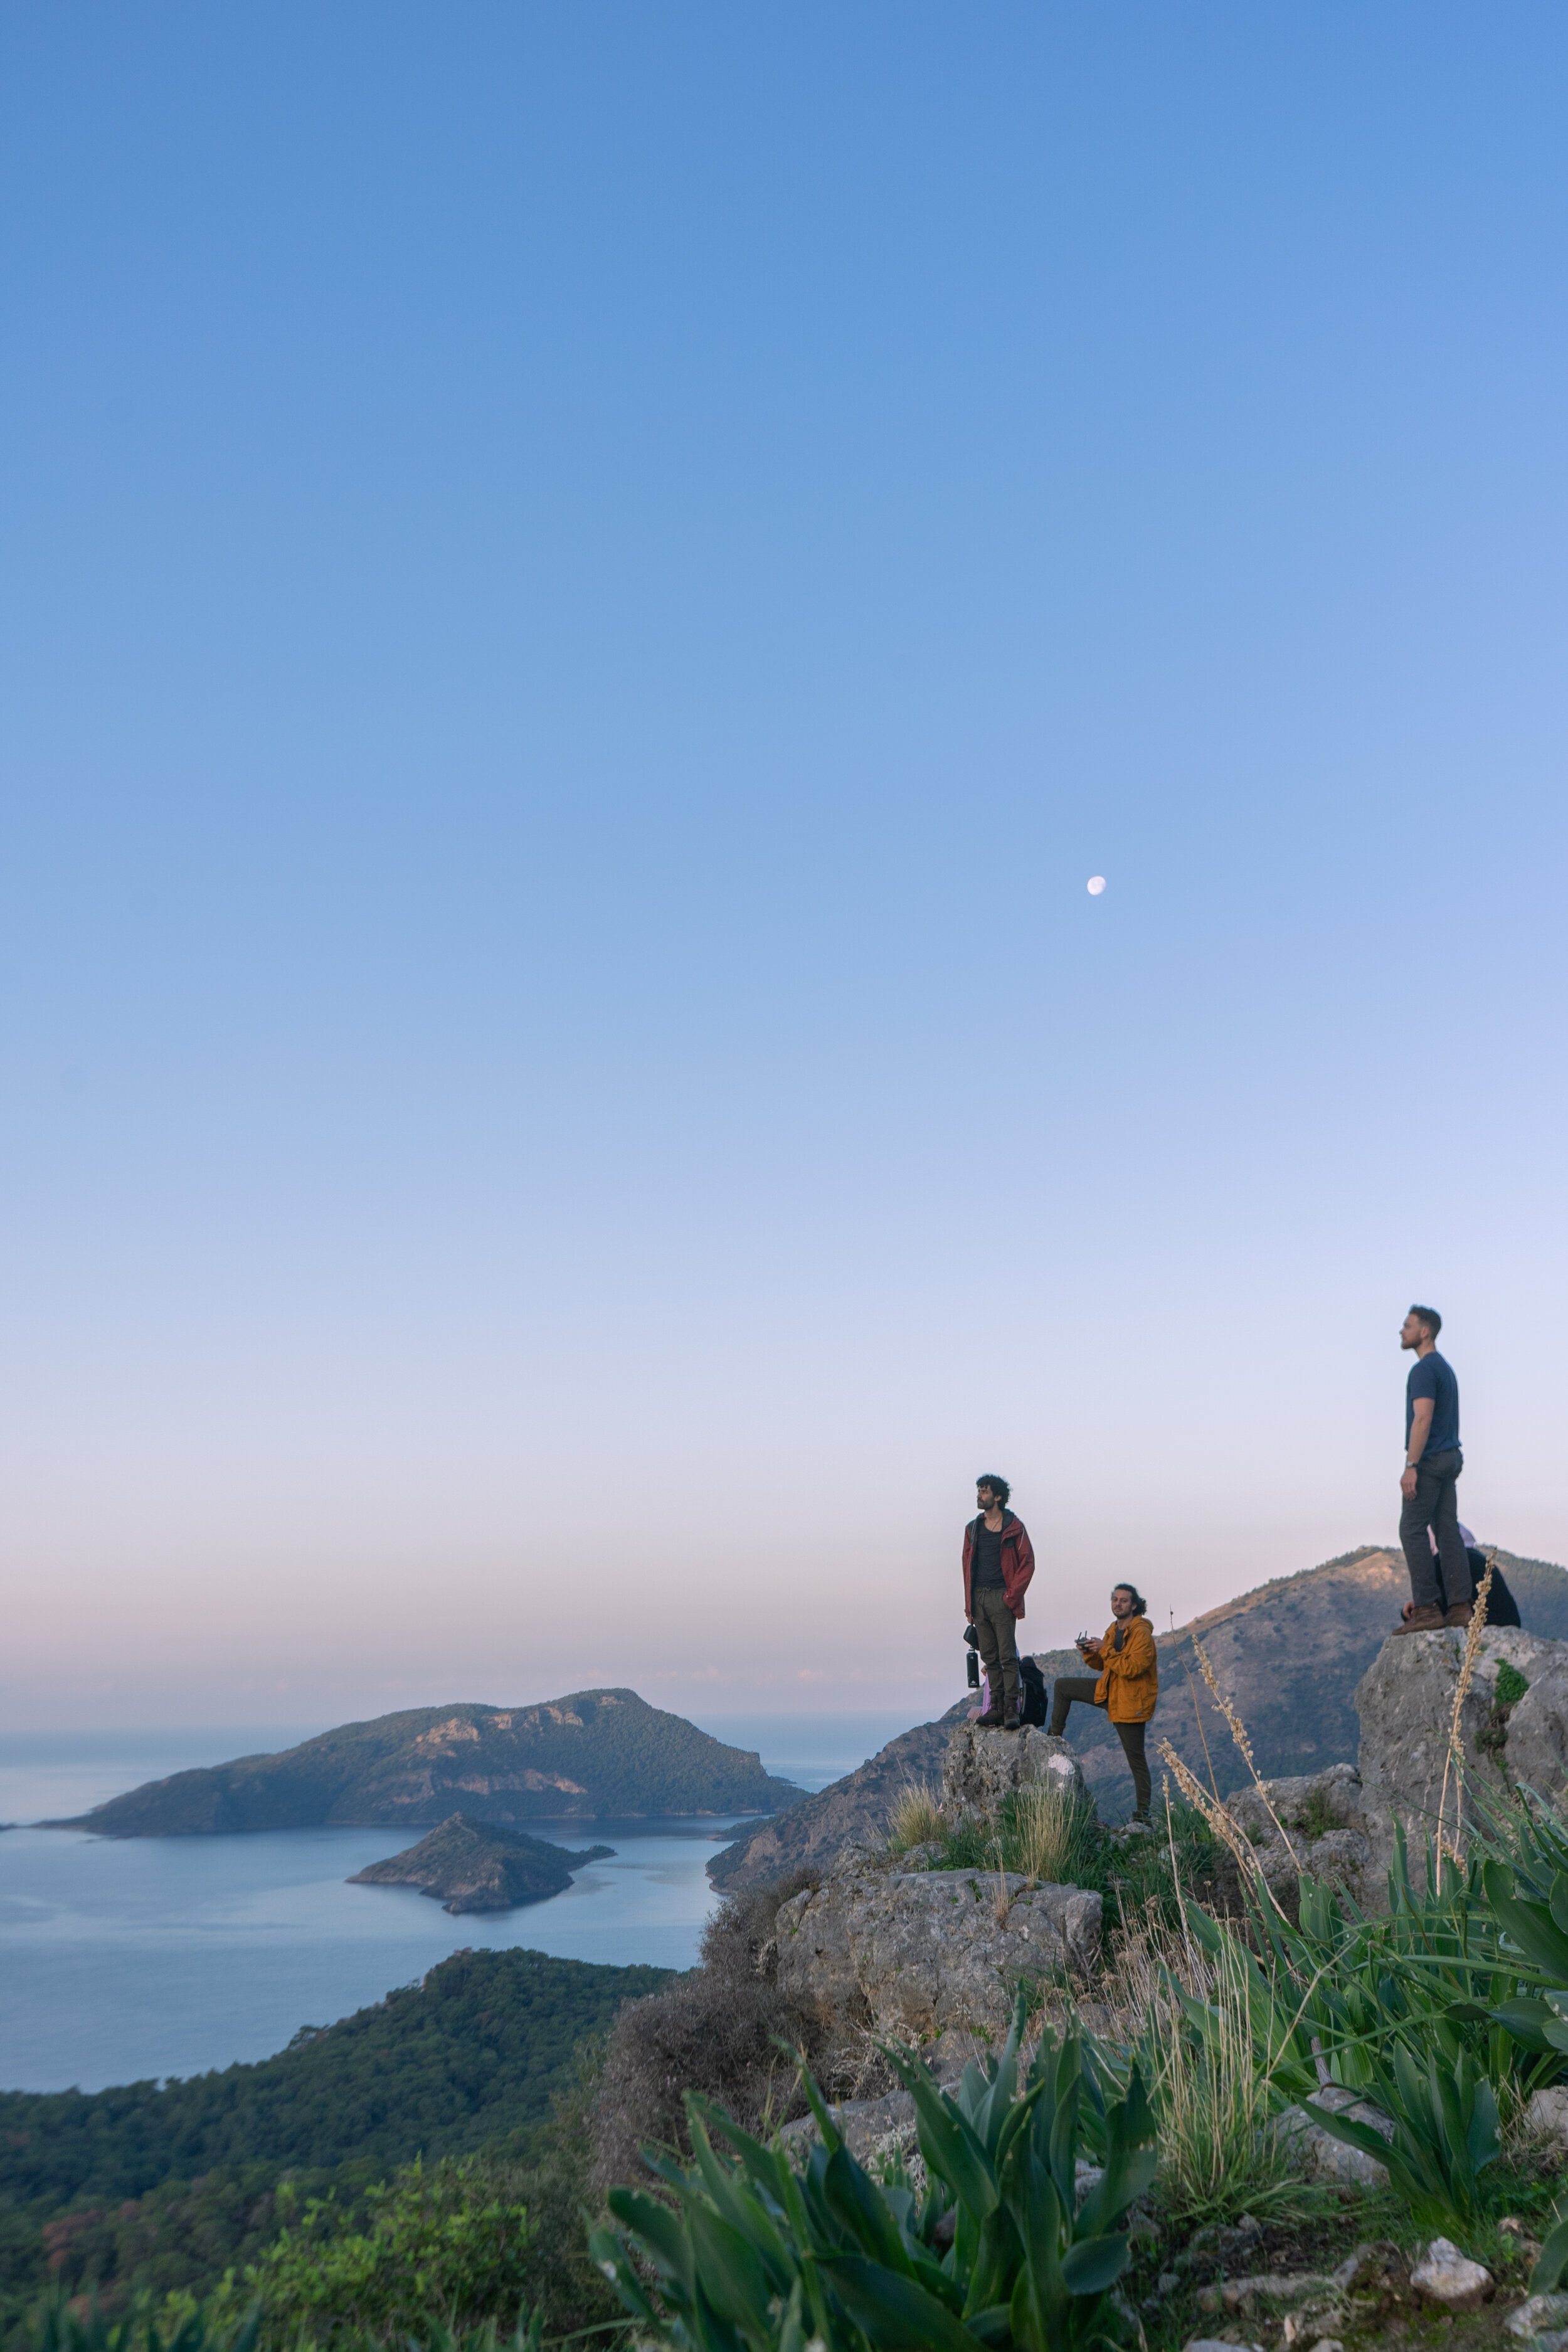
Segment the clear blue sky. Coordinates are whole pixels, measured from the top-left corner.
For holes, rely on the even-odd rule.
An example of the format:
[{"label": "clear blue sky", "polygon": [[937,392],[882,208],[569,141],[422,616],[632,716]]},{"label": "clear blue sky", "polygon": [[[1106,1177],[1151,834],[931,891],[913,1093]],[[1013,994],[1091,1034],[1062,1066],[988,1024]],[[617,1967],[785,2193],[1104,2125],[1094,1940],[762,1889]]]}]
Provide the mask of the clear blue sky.
[{"label": "clear blue sky", "polygon": [[1438,1305],[1465,1401],[1464,1515],[1486,1539],[1568,1559],[1553,1345],[1563,1291],[1568,21],[1559,8],[720,5],[110,6],[100,0],[0,25],[0,746],[1,1467],[10,1634],[0,1695],[11,1721],[290,1720],[625,1681],[686,1712],[933,1702],[958,1675],[957,1538],[979,1469],[1008,1474],[1042,1558],[1025,1632],[1042,1646],[1103,1620],[1111,1578],[1136,1573],[1160,1622],[1394,1528],[1406,1306]]}]

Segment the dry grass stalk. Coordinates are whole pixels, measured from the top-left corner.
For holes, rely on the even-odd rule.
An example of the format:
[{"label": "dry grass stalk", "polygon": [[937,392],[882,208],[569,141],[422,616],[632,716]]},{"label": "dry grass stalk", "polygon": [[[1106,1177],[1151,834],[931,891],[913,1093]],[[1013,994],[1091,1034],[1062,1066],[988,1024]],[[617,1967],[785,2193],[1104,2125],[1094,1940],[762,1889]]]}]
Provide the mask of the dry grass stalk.
[{"label": "dry grass stalk", "polygon": [[[1459,1870],[1465,1868],[1465,1858],[1459,1843],[1463,1826],[1462,1811],[1465,1771],[1465,1759],[1461,1735],[1462,1709],[1470,1689],[1485,1625],[1494,1572],[1497,1546],[1487,1547],[1485,1572],[1476,1593],[1451,1713],[1450,1732],[1437,1819],[1436,1845],[1439,1871],[1445,1852]],[[1447,1835],[1446,1822],[1447,1795],[1451,1773],[1455,1782],[1456,1816],[1452,1837]]]},{"label": "dry grass stalk", "polygon": [[1236,1860],[1244,1877],[1250,1876],[1283,1917],[1284,1914],[1255,1853],[1223,1804],[1212,1801],[1168,1740],[1161,1739],[1158,1751],[1190,1803],[1200,1811],[1212,1832],[1225,1843]]},{"label": "dry grass stalk", "polygon": [[1173,1821],[1170,1794],[1170,1779],[1167,1773],[1163,1779],[1163,1794],[1167,1818],[1168,1841],[1173,1888],[1177,1902],[1181,1908],[1184,1941],[1189,1964],[1193,1958],[1191,1941],[1182,1894],[1173,1834]]},{"label": "dry grass stalk", "polygon": [[910,1847],[942,1838],[943,1823],[938,1801],[926,1781],[906,1781],[890,1808],[889,1846],[896,1853],[907,1851]]},{"label": "dry grass stalk", "polygon": [[1212,1790],[1218,1801],[1217,1783],[1206,1738],[1206,1732],[1203,1725],[1200,1707],[1192,1676],[1184,1661],[1184,1672],[1194,1706],[1194,1718],[1203,1748]]},{"label": "dry grass stalk", "polygon": [[1274,1807],[1268,1787],[1258,1773],[1250,1739],[1231,1702],[1221,1691],[1207,1654],[1194,1634],[1193,1644],[1203,1675],[1216,1706],[1229,1725],[1234,1743],[1246,1762],[1260,1796],[1297,1869],[1301,1867],[1292,1843]]}]

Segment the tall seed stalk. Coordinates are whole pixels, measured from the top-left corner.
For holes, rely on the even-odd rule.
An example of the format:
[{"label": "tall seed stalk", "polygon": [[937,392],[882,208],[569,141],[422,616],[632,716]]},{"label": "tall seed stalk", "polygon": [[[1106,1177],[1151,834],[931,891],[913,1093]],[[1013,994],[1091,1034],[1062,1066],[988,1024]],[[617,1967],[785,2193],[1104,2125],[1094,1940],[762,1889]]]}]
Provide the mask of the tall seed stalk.
[{"label": "tall seed stalk", "polygon": [[[1463,1802],[1466,1764],[1461,1735],[1462,1709],[1470,1689],[1486,1621],[1498,1547],[1487,1547],[1485,1572],[1476,1593],[1451,1713],[1450,1732],[1437,1819],[1436,1849],[1439,1874],[1445,1851],[1458,1869],[1465,1868],[1465,1858],[1459,1843],[1463,1830]],[[1450,1777],[1454,1779],[1456,1811],[1453,1838],[1447,1837],[1446,1812]]]}]

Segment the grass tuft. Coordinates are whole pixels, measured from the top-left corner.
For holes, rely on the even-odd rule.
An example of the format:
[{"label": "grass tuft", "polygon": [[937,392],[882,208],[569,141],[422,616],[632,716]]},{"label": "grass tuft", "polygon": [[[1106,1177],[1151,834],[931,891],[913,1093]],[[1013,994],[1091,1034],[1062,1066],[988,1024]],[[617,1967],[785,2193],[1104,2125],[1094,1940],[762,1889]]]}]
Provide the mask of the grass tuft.
[{"label": "grass tuft", "polygon": [[900,1790],[890,1810],[888,1844],[891,1853],[901,1853],[915,1846],[942,1839],[943,1828],[942,1816],[936,1795],[926,1782],[910,1780]]}]

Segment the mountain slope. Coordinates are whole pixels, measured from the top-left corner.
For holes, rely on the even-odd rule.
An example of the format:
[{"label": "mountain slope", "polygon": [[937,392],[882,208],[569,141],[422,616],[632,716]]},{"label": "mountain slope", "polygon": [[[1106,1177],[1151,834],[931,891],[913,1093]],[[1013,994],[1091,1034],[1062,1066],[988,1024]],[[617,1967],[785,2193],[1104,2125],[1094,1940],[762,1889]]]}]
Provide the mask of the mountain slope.
[{"label": "mountain slope", "polygon": [[[1251,1776],[1204,1683],[1193,1646],[1194,1634],[1206,1651],[1222,1692],[1231,1700],[1252,1742],[1258,1770],[1266,1777],[1314,1771],[1357,1755],[1361,1729],[1352,1699],[1356,1685],[1394,1627],[1409,1594],[1408,1573],[1398,1549],[1364,1547],[1318,1567],[1270,1581],[1158,1638],[1161,1700],[1147,1738],[1158,1803],[1162,1770],[1156,1744],[1164,1738],[1203,1781],[1226,1794]],[[1113,1817],[1131,1808],[1131,1782],[1115,1732],[1101,1711],[1074,1705],[1067,1729],[1104,1810]],[[1528,1630],[1552,1638],[1568,1638],[1568,1571],[1549,1563],[1522,1559],[1500,1549],[1499,1559]],[[1069,1649],[1038,1655],[1045,1678],[1084,1671]]]},{"label": "mountain slope", "polygon": [[618,1818],[774,1811],[803,1794],[794,1784],[764,1773],[757,1754],[724,1745],[679,1717],[653,1708],[629,1689],[583,1692],[543,1705],[509,1710],[470,1704],[412,1710],[342,1727],[279,1754],[247,1757],[142,1785],[65,1824],[115,1837],[187,1835],[327,1825],[437,1825],[458,1811],[482,1821]]},{"label": "mountain slope", "polygon": [[707,1864],[708,1876],[725,1891],[773,1882],[803,1868],[824,1864],[844,1844],[855,1840],[879,1841],[886,1833],[889,1809],[902,1789],[913,1781],[940,1786],[943,1756],[953,1727],[966,1718],[973,1701],[966,1696],[938,1719],[899,1736],[857,1769],[780,1813],[744,1831]]},{"label": "mountain slope", "polygon": [[[1204,1683],[1192,1643],[1195,1633],[1251,1740],[1258,1769],[1265,1777],[1315,1770],[1357,1755],[1361,1729],[1352,1698],[1357,1684],[1397,1622],[1408,1591],[1407,1571],[1398,1549],[1363,1547],[1313,1569],[1273,1580],[1158,1638],[1162,1694],[1148,1741],[1157,1803],[1163,1771],[1156,1743],[1166,1738],[1203,1783],[1227,1794],[1251,1776]],[[780,1815],[742,1832],[708,1864],[710,1878],[728,1892],[821,1865],[846,1842],[885,1836],[890,1805],[910,1780],[938,1788],[950,1730],[973,1702],[961,1702],[941,1718],[901,1735],[862,1767]],[[1103,1813],[1114,1820],[1131,1810],[1131,1783],[1118,1738],[1103,1712],[1075,1704],[1067,1727]],[[1500,1550],[1499,1558],[1528,1631],[1568,1640],[1568,1570]],[[1047,1680],[1084,1671],[1076,1651],[1037,1654]]]}]

